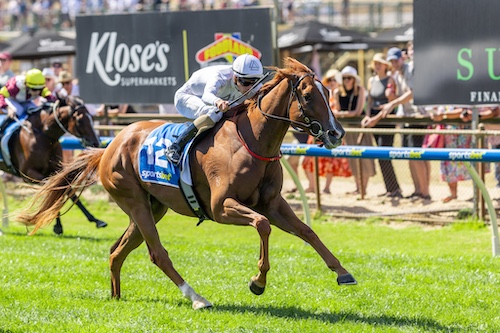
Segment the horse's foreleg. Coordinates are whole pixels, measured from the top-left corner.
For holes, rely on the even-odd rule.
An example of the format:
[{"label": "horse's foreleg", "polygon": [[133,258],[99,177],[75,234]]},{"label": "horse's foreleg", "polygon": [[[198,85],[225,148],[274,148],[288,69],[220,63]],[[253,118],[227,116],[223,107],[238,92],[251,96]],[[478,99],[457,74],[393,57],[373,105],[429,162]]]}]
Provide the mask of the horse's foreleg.
[{"label": "horse's foreleg", "polygon": [[299,219],[288,204],[283,198],[280,198],[276,204],[272,204],[273,209],[270,214],[271,223],[283,230],[297,236],[305,241],[313,247],[322,258],[330,269],[336,272],[338,276],[337,281],[339,285],[348,285],[357,283],[350,273],[342,266],[340,262],[324,244],[313,230]]},{"label": "horse's foreleg", "polygon": [[269,238],[271,231],[270,223],[266,217],[241,204],[232,198],[228,198],[224,200],[223,205],[222,212],[217,214],[216,221],[222,223],[240,225],[251,225],[257,230],[261,239],[260,248],[260,256],[258,265],[259,269],[259,273],[251,279],[250,285],[249,285],[252,292],[257,295],[261,295],[265,291],[267,273],[270,269],[269,256]]},{"label": "horse's foreleg", "polygon": [[76,195],[72,195],[74,196],[71,196],[71,200],[77,205],[84,214],[88,220],[88,221],[97,223],[96,224],[97,229],[98,228],[102,228],[107,226],[107,223],[94,217],[86,208]]}]

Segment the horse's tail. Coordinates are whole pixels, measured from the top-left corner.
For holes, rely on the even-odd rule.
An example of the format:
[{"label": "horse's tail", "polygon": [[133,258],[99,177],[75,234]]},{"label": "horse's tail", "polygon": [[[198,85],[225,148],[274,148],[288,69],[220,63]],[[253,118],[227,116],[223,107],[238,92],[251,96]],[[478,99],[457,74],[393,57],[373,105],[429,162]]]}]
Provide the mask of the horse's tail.
[{"label": "horse's tail", "polygon": [[28,226],[35,226],[31,234],[35,233],[38,229],[46,226],[57,217],[59,212],[68,199],[78,192],[95,183],[97,179],[97,171],[105,149],[86,149],[71,163],[64,166],[62,170],[46,179],[41,187],[28,206],[25,210],[17,214],[16,220]]}]

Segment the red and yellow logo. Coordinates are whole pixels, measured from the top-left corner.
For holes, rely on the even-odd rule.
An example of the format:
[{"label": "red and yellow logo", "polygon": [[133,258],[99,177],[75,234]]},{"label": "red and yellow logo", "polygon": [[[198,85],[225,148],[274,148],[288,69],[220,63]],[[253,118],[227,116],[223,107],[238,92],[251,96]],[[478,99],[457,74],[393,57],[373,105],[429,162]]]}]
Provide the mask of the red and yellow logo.
[{"label": "red and yellow logo", "polygon": [[233,59],[238,56],[244,54],[251,54],[260,59],[262,55],[260,51],[248,44],[241,41],[241,39],[234,37],[240,34],[234,34],[217,33],[215,36],[215,41],[197,52],[196,55],[196,61],[201,64],[213,61],[220,58],[225,58],[227,62],[232,63]]}]

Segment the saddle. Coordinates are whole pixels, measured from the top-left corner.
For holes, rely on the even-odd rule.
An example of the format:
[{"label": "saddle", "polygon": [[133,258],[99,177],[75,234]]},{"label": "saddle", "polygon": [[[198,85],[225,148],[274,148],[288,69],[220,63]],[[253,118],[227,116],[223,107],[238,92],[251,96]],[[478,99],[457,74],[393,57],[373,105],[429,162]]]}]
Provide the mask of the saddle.
[{"label": "saddle", "polygon": [[207,214],[203,210],[195,193],[189,166],[189,151],[193,147],[193,143],[201,139],[204,135],[204,133],[197,136],[185,146],[181,161],[178,166],[169,162],[165,155],[165,152],[167,148],[183,130],[185,124],[164,124],[151,132],[144,142],[138,155],[139,175],[142,181],[159,184],[167,186],[176,187],[180,189],[192,211],[199,219],[198,225],[206,219],[210,219]]}]

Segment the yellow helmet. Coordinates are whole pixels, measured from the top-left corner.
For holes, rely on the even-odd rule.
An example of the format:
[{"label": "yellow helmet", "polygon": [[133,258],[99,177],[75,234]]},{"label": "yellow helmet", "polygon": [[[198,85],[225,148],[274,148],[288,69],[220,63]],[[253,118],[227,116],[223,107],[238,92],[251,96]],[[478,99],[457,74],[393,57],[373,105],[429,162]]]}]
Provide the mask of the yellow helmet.
[{"label": "yellow helmet", "polygon": [[43,89],[45,86],[45,78],[41,71],[35,68],[30,70],[26,73],[26,85],[28,88],[35,89]]}]

